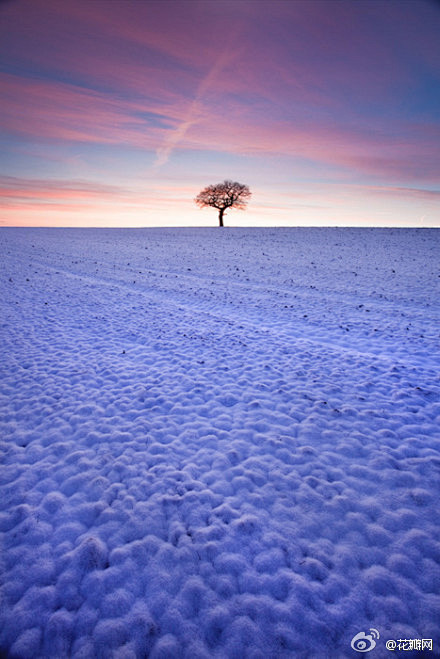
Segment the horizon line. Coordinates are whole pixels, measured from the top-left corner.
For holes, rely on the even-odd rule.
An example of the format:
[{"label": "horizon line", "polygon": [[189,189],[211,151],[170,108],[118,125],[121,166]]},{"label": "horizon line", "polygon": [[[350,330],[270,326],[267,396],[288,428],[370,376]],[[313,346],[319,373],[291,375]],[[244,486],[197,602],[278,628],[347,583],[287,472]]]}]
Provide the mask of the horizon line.
[{"label": "horizon line", "polygon": [[329,229],[334,228],[371,229],[440,229],[440,223],[437,225],[401,224],[323,224],[267,225],[227,225],[222,227],[207,225],[184,225],[180,226],[172,225],[125,226],[108,226],[96,225],[82,226],[70,225],[66,226],[56,225],[4,225],[0,224],[0,229],[66,229],[87,230],[91,229],[108,230],[136,230],[159,229],[211,229],[215,230],[230,229],[292,229],[325,228]]}]

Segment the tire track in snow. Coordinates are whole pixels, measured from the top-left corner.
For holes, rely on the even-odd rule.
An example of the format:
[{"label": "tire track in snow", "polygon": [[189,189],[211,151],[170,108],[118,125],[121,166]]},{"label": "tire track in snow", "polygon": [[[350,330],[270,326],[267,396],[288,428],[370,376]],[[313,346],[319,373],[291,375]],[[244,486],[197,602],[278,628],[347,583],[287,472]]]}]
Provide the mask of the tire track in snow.
[{"label": "tire track in snow", "polygon": [[[219,286],[214,281],[214,289],[217,294],[217,300],[201,302],[196,293],[187,293],[182,286],[170,296],[169,290],[158,291],[154,286],[146,287],[144,281],[140,285],[123,283],[117,280],[81,274],[53,267],[52,272],[86,283],[94,289],[98,286],[104,286],[113,291],[120,290],[136,297],[146,298],[164,307],[187,312],[200,319],[198,325],[203,326],[207,321],[234,323],[235,328],[247,330],[247,335],[252,335],[271,332],[286,343],[301,341],[307,344],[316,344],[336,350],[392,362],[399,362],[420,367],[426,367],[427,357],[431,367],[440,365],[440,354],[438,341],[434,343],[433,349],[426,349],[418,355],[408,351],[407,338],[402,348],[402,340],[392,335],[384,338],[370,338],[356,334],[354,338],[348,337],[345,332],[357,332],[353,322],[340,316],[338,328],[306,321],[302,318],[286,320],[271,317],[272,308],[268,314],[257,310],[242,309],[236,302],[234,307],[218,299],[219,295]],[[271,300],[274,290],[261,285],[253,285],[234,282],[228,284],[225,293],[231,301],[238,299],[233,290],[238,288],[245,299],[255,299],[255,290],[265,293],[264,298]],[[338,305],[342,294],[332,294],[331,298],[326,299],[327,306],[333,307]],[[365,304],[348,306],[351,313]],[[312,295],[318,299],[322,297],[321,291],[313,291]],[[290,302],[295,303],[297,294],[290,292],[291,297]],[[383,314],[383,308],[376,302],[377,312]],[[188,278],[192,282],[199,279],[196,274]],[[283,304],[275,310],[279,314],[282,310]],[[370,302],[368,312],[374,306]],[[282,294],[288,292],[281,289]]]}]

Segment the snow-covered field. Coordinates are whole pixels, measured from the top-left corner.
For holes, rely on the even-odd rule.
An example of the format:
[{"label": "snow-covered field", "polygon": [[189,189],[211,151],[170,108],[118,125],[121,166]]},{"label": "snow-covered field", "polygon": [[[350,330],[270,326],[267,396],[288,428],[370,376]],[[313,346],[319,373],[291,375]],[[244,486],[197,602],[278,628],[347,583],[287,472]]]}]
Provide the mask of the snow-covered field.
[{"label": "snow-covered field", "polygon": [[[343,229],[206,229],[87,230],[0,229],[1,418],[0,527],[2,541],[0,647],[9,657],[108,657],[225,658],[438,656],[440,649],[440,539],[438,499],[440,476],[439,230]],[[433,649],[422,652],[386,650],[386,641],[432,639]],[[351,649],[352,638],[363,631],[377,644],[368,656]]]}]

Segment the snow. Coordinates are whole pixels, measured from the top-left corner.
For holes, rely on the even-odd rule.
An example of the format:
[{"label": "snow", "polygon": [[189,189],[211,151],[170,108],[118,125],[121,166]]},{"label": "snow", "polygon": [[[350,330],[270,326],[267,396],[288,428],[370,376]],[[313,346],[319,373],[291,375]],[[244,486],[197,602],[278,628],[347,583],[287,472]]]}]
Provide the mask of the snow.
[{"label": "snow", "polygon": [[[440,552],[438,494],[440,470],[439,295],[440,231],[427,229],[152,229],[138,230],[1,228],[0,319],[3,343],[0,380],[2,468],[0,472],[2,563],[0,650],[11,657],[99,657],[206,658],[345,657],[362,656],[349,645],[356,634],[374,629],[381,633],[372,657],[389,657],[386,639],[433,639],[432,657],[440,650]],[[414,652],[395,652],[395,656],[421,656]]]}]

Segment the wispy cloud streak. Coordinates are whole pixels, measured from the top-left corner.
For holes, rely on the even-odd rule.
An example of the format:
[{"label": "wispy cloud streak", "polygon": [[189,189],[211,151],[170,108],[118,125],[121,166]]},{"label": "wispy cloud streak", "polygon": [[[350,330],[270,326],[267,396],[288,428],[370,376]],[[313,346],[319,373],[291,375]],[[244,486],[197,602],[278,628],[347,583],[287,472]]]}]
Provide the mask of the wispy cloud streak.
[{"label": "wispy cloud streak", "polygon": [[238,50],[225,49],[216,59],[208,73],[203,79],[199,85],[194,98],[190,103],[189,108],[183,121],[172,131],[167,135],[162,145],[157,149],[156,158],[154,165],[156,169],[165,164],[168,160],[172,152],[182,141],[190,128],[198,123],[203,115],[204,104],[204,100],[207,94],[214,88],[218,81],[219,77],[226,67],[232,64],[238,55]]}]

